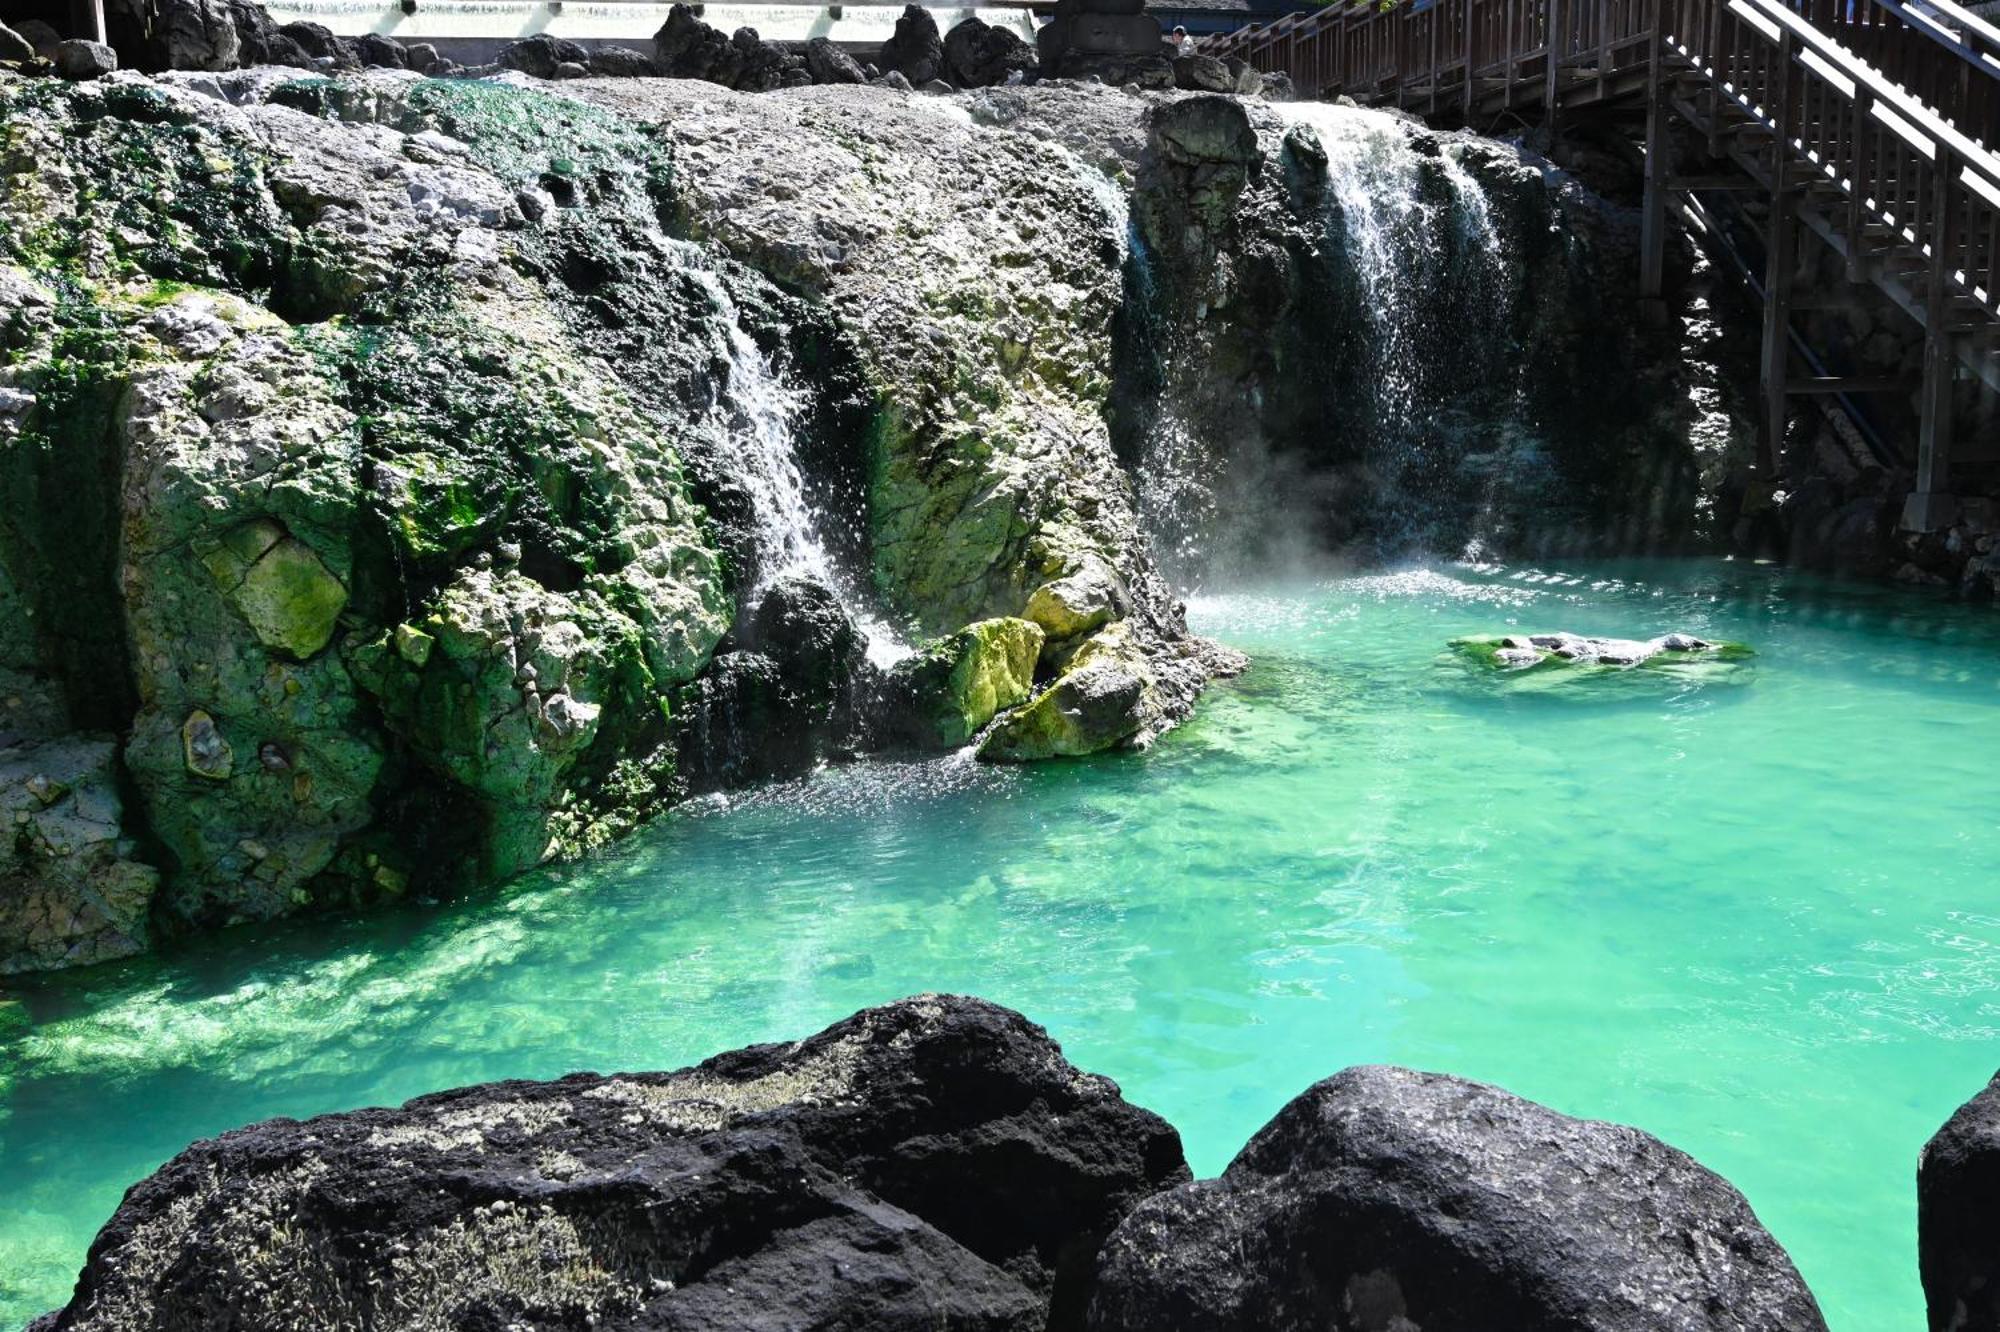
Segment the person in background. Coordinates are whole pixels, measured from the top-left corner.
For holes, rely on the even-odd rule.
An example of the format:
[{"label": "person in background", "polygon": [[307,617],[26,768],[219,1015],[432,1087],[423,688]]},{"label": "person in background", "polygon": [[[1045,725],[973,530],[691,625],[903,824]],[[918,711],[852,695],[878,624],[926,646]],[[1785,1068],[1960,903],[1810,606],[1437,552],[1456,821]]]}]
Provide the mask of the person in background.
[{"label": "person in background", "polygon": [[1171,41],[1173,53],[1177,57],[1195,54],[1195,41],[1188,33],[1184,26],[1176,26],[1172,32]]}]

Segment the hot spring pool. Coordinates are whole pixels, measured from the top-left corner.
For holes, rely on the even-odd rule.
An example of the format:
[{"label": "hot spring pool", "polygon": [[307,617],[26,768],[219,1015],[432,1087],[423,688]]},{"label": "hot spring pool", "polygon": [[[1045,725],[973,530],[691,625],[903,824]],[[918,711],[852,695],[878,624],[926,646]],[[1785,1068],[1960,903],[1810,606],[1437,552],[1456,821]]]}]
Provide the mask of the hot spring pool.
[{"label": "hot spring pool", "polygon": [[[1491,1080],[1568,1112],[1640,1124],[1730,1177],[1794,1256],[1840,1332],[1921,1328],[1914,1241],[1914,1169],[1920,1145],[2000,1064],[2000,612],[1734,564],[1682,562],[1541,570],[1451,567],[1276,587],[1196,603],[1197,626],[1252,653],[1256,665],[1151,753],[1014,771],[951,760],[862,766],[679,813],[613,854],[448,907],[232,932],[174,956],[57,979],[20,993],[29,1023],[0,1030],[0,1326],[64,1301],[89,1240],[129,1185],[191,1139],[270,1115],[310,1115],[501,1077],[678,1066],[725,1047],[808,1032],[859,1007],[922,989],[971,991],[1021,1009],[1050,1028],[1072,1056],[1180,1126],[1196,1171],[1211,1174],[1286,1098],[1352,1062],[1393,1061]],[[1438,657],[1450,636],[1509,627],[1636,635],[1677,627],[1757,646],[1752,678],[1538,692],[1497,691]]]}]

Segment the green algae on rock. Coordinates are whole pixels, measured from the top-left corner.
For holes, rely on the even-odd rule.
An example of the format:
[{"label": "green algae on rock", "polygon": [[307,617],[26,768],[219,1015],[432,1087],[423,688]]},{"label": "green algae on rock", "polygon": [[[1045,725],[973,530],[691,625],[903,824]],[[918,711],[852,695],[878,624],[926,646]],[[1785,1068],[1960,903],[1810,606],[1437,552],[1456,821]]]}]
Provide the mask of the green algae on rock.
[{"label": "green algae on rock", "polygon": [[908,717],[901,727],[914,742],[945,747],[966,744],[998,714],[1027,700],[1033,688],[1035,669],[1045,639],[1041,628],[1028,620],[1004,617],[976,622],[933,643],[895,666],[889,687],[896,697],[894,706]]}]

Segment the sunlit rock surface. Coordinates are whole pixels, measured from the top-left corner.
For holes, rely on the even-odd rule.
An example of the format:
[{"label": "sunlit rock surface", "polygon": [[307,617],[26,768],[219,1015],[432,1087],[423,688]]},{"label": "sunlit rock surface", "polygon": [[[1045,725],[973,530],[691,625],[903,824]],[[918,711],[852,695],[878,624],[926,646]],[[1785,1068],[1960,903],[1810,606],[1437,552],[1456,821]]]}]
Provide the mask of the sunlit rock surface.
[{"label": "sunlit rock surface", "polygon": [[784,1326],[928,1332],[941,1327],[992,1332],[1079,1328],[1094,1256],[1103,1236],[1143,1197],[1188,1178],[1177,1133],[1160,1118],[1123,1100],[1113,1082],[1072,1067],[1042,1028],[979,999],[925,996],[862,1012],[804,1041],[737,1050],[678,1073],[578,1074],[549,1083],[505,1082],[424,1097],[401,1108],[257,1125],[190,1148],[134,1190],[100,1236],[73,1299],[47,1329],[208,1329],[223,1315],[246,1332],[302,1327],[403,1329],[499,1324],[724,1330]]}]

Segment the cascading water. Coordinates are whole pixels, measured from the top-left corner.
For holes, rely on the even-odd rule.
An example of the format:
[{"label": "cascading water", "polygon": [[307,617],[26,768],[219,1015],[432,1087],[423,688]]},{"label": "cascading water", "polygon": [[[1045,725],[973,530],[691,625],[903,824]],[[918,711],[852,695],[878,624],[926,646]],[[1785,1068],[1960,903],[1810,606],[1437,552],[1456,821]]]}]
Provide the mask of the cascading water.
[{"label": "cascading water", "polygon": [[729,374],[713,410],[717,425],[734,452],[733,476],[749,498],[751,532],[757,563],[754,593],[783,577],[808,577],[833,590],[863,633],[871,662],[888,666],[914,651],[885,620],[873,611],[866,597],[833,558],[821,533],[825,518],[811,501],[795,447],[795,426],[803,405],[803,392],[787,382],[745,327],[741,314],[723,283],[710,269],[696,267],[695,277],[712,301],[725,339]]},{"label": "cascading water", "polygon": [[[1378,510],[1370,524],[1376,543],[1391,547],[1428,545],[1428,510],[1443,495],[1457,450],[1445,406],[1458,388],[1486,379],[1500,368],[1509,301],[1505,285],[1504,247],[1485,188],[1461,160],[1462,146],[1448,140],[1425,152],[1401,120],[1380,112],[1323,104],[1286,104],[1276,108],[1283,120],[1313,129],[1326,157],[1326,234],[1328,257],[1342,264],[1362,323],[1358,381],[1371,406],[1362,453],[1377,479]],[[1473,422],[1479,428],[1498,429],[1499,421]]]}]

